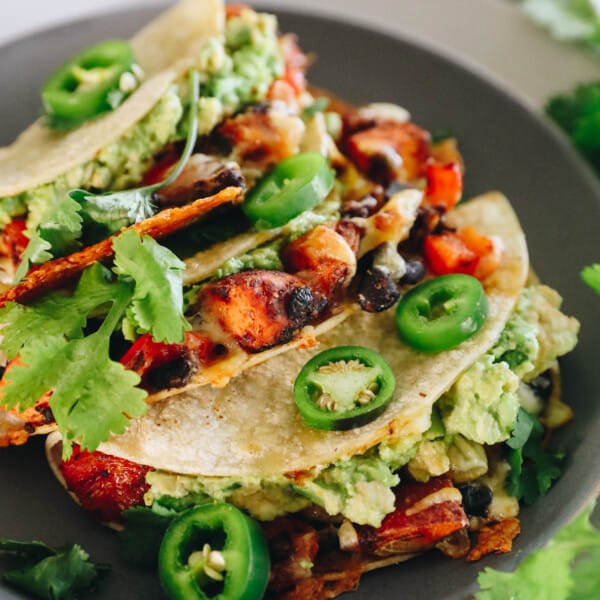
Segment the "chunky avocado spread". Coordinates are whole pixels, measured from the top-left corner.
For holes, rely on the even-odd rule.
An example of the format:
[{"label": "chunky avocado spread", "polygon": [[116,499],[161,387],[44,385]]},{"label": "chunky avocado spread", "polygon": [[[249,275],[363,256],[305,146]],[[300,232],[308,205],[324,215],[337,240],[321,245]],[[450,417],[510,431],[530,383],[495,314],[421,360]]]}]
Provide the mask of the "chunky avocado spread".
[{"label": "chunky avocado spread", "polygon": [[0,222],[7,223],[12,217],[28,213],[28,228],[34,228],[49,206],[53,205],[71,189],[82,188],[98,191],[123,189],[139,182],[150,165],[154,154],[176,137],[177,127],[183,113],[183,106],[174,86],[163,97],[151,111],[140,121],[129,129],[121,138],[100,151],[94,159],[65,173],[52,182],[39,186],[15,196],[0,199]]},{"label": "chunky avocado spread", "polygon": [[[394,496],[392,489],[399,482],[398,469],[406,464],[412,476],[419,480],[449,472],[456,482],[469,481],[486,474],[488,469],[487,456],[482,444],[493,444],[507,439],[513,427],[519,405],[519,377],[526,362],[535,366],[525,372],[537,374],[576,343],[577,323],[560,312],[560,296],[545,286],[533,286],[524,290],[513,315],[495,346],[462,374],[434,408],[429,429],[422,434],[382,443],[363,454],[339,461],[300,481],[279,476],[275,478],[211,478],[175,475],[164,472],[148,473],[147,480],[151,487],[145,499],[150,504],[164,496],[180,498],[200,492],[211,498],[230,501],[246,509],[258,519],[269,519],[304,508],[311,502],[323,507],[331,515],[341,514],[355,523],[379,526],[384,516],[393,510]],[[524,357],[517,363],[510,363],[502,358],[508,350],[516,350]]]}]

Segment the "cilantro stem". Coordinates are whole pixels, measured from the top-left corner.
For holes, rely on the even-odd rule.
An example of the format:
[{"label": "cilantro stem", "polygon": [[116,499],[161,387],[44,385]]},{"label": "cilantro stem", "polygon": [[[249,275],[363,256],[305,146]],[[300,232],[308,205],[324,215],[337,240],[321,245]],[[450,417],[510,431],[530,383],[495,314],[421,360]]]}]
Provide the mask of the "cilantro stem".
[{"label": "cilantro stem", "polygon": [[171,184],[181,173],[193,152],[197,140],[198,130],[198,113],[199,91],[199,73],[195,70],[191,70],[189,78],[189,91],[190,101],[188,119],[188,132],[184,149],[180,158],[175,167],[166,179],[158,183],[138,188],[137,192],[150,195],[161,188]]},{"label": "cilantro stem", "polygon": [[135,290],[129,285],[122,281],[115,296],[112,306],[97,332],[99,337],[104,338],[108,340],[113,332],[116,328],[120,320],[131,300]]},{"label": "cilantro stem", "polygon": [[190,71],[189,85],[190,103],[188,119],[188,133],[185,146],[181,156],[175,168],[171,173],[164,181],[149,187],[155,191],[160,188],[171,184],[181,173],[188,161],[194,149],[198,133],[198,114],[199,92],[199,73],[195,70]]}]

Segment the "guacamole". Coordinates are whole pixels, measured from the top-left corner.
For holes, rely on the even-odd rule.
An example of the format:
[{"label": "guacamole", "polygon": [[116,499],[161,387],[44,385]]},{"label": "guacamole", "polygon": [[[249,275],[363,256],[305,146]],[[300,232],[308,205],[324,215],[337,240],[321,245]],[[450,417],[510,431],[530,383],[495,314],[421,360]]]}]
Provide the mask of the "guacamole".
[{"label": "guacamole", "polygon": [[183,113],[183,107],[176,87],[172,87],[146,116],[139,122],[128,130],[125,135],[99,152],[95,159],[65,173],[52,182],[34,188],[14,197],[0,198],[0,222],[7,223],[15,216],[28,214],[28,229],[35,228],[47,210],[63,197],[69,189],[80,188],[101,191],[112,189],[117,190],[139,183],[152,161],[153,156],[169,142],[176,137],[177,127]]}]

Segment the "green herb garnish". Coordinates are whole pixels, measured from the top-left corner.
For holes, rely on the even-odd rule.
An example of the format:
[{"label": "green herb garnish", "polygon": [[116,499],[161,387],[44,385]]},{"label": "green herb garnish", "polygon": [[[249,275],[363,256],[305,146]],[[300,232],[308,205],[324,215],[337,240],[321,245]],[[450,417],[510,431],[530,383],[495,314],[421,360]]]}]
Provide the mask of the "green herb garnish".
[{"label": "green herb garnish", "polygon": [[[188,325],[183,316],[183,306],[181,274],[183,265],[176,256],[149,237],[129,230],[114,241],[115,259],[114,275],[99,264],[89,267],[83,274],[72,295],[53,293],[27,307],[11,302],[0,308],[0,322],[4,323],[4,335],[0,347],[11,357],[19,356],[19,361],[11,364],[4,375],[3,402],[8,408],[24,409],[34,405],[38,399],[51,390],[50,406],[63,440],[63,457],[68,457],[76,441],[85,449],[94,450],[113,433],[118,434],[125,430],[131,418],[141,415],[146,411],[146,392],[136,387],[140,380],[138,375],[109,358],[109,344],[111,335],[120,324],[126,312],[133,314],[137,324],[159,341],[182,342]],[[83,338],[84,328],[90,316],[107,315],[98,330]]]},{"label": "green herb garnish", "polygon": [[535,599],[570,600],[596,600],[600,587],[600,532],[592,526],[590,522],[593,506],[589,506],[572,523],[560,530],[544,547],[525,558],[513,573],[507,573],[487,568],[480,573],[477,580],[482,590],[476,596],[476,600],[528,600]]},{"label": "green herb garnish", "polygon": [[600,263],[597,263],[587,266],[582,270],[581,274],[582,280],[600,295]]},{"label": "green herb garnish", "polygon": [[507,483],[507,490],[510,495],[514,496],[528,505],[547,493],[553,481],[561,475],[561,466],[564,455],[560,452],[551,452],[544,449],[542,443],[544,428],[535,416],[529,413],[521,407],[518,413],[514,428],[510,438],[506,443],[510,447],[509,462],[511,469]]},{"label": "green herb garnish", "polygon": [[71,600],[93,590],[101,576],[105,575],[110,569],[109,565],[92,562],[86,552],[77,544],[55,548],[38,541],[22,542],[11,540],[0,540],[0,554],[12,558],[17,564],[17,568],[6,571],[2,574],[2,580],[9,584],[38,598],[49,600]]}]

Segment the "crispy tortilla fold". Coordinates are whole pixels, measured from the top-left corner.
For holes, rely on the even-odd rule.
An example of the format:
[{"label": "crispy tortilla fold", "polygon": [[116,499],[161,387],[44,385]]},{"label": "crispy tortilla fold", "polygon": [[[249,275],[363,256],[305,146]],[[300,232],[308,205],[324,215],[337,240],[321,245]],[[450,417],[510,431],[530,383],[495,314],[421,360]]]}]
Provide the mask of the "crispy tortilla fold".
[{"label": "crispy tortilla fold", "polygon": [[64,173],[94,158],[99,151],[118,139],[153,108],[174,81],[190,67],[191,58],[209,38],[219,34],[223,27],[224,12],[221,0],[184,0],[144,28],[131,40],[137,61],[144,69],[146,78],[140,87],[117,109],[68,132],[56,132],[45,127],[41,118],[22,133],[12,145],[0,149],[0,198],[19,194],[32,188],[51,182]]},{"label": "crispy tortilla fold", "polygon": [[[356,312],[324,335],[315,346],[279,354],[233,379],[224,388],[204,387],[187,390],[172,401],[154,403],[145,416],[135,420],[125,434],[109,439],[99,450],[159,469],[183,474],[210,476],[265,476],[311,470],[366,451],[387,438],[412,435],[425,431],[429,425],[432,404],[452,385],[458,375],[494,344],[505,325],[525,284],[528,270],[528,255],[524,235],[509,202],[499,193],[491,193],[456,208],[450,218],[455,226],[474,225],[483,235],[496,235],[503,239],[504,253],[500,267],[485,284],[489,302],[489,316],[484,326],[476,335],[453,350],[437,354],[418,353],[404,345],[395,335],[394,309],[377,315]],[[376,420],[360,428],[343,432],[324,432],[307,427],[296,409],[292,394],[294,380],[302,365],[314,354],[328,347],[357,343],[381,352],[398,378],[395,397],[386,411]]]}]

